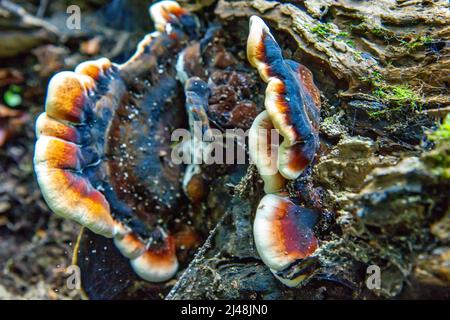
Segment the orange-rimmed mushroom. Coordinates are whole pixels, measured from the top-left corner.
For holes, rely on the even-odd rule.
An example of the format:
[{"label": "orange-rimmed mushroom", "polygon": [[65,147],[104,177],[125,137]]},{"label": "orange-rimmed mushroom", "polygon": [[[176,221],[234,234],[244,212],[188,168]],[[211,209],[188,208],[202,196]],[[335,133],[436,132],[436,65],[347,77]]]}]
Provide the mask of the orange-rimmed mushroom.
[{"label": "orange-rimmed mushroom", "polygon": [[51,136],[57,138],[77,144],[81,144],[82,138],[80,132],[73,126],[67,123],[63,123],[50,117],[45,113],[40,114],[36,121],[35,127],[36,129],[36,137],[38,138],[41,136]]},{"label": "orange-rimmed mushroom", "polygon": [[126,63],[117,65],[104,58],[82,63],[72,72],[66,71],[56,74],[50,81],[47,94],[45,111],[36,121],[36,132],[38,139],[36,143],[34,163],[37,179],[44,198],[52,211],[66,218],[72,219],[101,235],[114,239],[117,247],[129,259],[136,273],[146,280],[154,282],[163,282],[174,276],[178,267],[175,243],[170,233],[169,222],[180,213],[180,167],[173,164],[170,158],[170,131],[185,125],[183,117],[178,117],[183,108],[182,93],[177,83],[174,61],[191,36],[187,31],[195,19],[185,10],[180,16],[179,9],[172,6],[164,9],[167,14],[177,16],[178,20],[167,19],[165,23],[177,25],[163,27],[162,31],[145,38],[140,44],[135,55]]},{"label": "orange-rimmed mushroom", "polygon": [[283,58],[281,49],[275,40],[266,24],[258,16],[252,16],[250,20],[250,30],[247,45],[247,56],[249,61],[259,72],[261,79],[267,83],[265,95],[265,107],[274,126],[283,139],[278,151],[278,169],[281,175],[287,179],[296,179],[311,162],[314,158],[319,145],[318,129],[320,101],[318,91],[313,82],[312,75],[305,67],[293,61]]},{"label": "orange-rimmed mushroom", "polygon": [[314,270],[315,262],[314,253],[318,247],[318,242],[313,229],[318,217],[314,211],[304,208],[293,203],[289,198],[272,194],[268,194],[263,197],[258,206],[254,222],[254,239],[257,250],[262,260],[271,270],[280,281],[288,286],[293,287],[297,286],[303,281],[310,276]]},{"label": "orange-rimmed mushroom", "polygon": [[90,182],[82,173],[83,168],[99,159],[99,155],[89,149],[84,149],[79,146],[83,143],[80,133],[74,125],[82,126],[93,111],[89,103],[90,95],[95,86],[93,79],[88,76],[72,72],[61,72],[53,77],[49,84],[46,101],[46,112],[39,116],[36,125],[38,139],[35,148],[34,164],[38,182],[46,202],[54,212],[64,217],[72,219],[89,228],[93,231],[111,238],[115,233],[116,224],[111,215],[109,205],[103,194],[94,188]]},{"label": "orange-rimmed mushroom", "polygon": [[145,280],[152,282],[159,282],[166,281],[173,277],[178,268],[178,261],[176,255],[176,251],[174,238],[161,232],[160,239],[161,237],[161,243],[149,243],[142,254],[135,258],[131,259],[131,264],[136,273]]},{"label": "orange-rimmed mushroom", "polygon": [[165,0],[166,1],[161,1],[154,4],[150,7],[150,13],[151,17],[154,22],[156,30],[170,34],[172,33],[173,28],[179,27],[187,34],[192,38],[197,36],[199,25],[198,19],[193,15],[189,14],[189,12],[180,6],[177,2],[173,1]]},{"label": "orange-rimmed mushroom", "polygon": [[130,259],[131,266],[140,277],[151,282],[161,282],[166,281],[173,277],[178,268],[178,261],[176,255],[176,250],[174,238],[166,234],[161,228],[156,228],[152,233],[151,241],[146,241],[130,230],[122,235],[116,235],[114,242],[116,246],[123,255]]}]

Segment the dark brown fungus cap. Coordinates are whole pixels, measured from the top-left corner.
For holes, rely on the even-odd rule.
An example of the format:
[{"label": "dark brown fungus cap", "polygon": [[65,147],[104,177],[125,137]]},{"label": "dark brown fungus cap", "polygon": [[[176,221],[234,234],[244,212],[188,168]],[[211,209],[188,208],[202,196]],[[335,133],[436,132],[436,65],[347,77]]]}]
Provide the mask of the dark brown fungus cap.
[{"label": "dark brown fungus cap", "polygon": [[150,10],[159,31],[148,35],[139,45],[135,55],[122,65],[116,65],[105,58],[80,64],[74,72],[62,72],[55,75],[49,83],[44,113],[38,119],[36,125],[37,137],[34,164],[38,182],[46,202],[55,213],[78,222],[94,232],[107,237],[112,237],[122,254],[131,259],[131,265],[139,276],[148,281],[159,282],[168,280],[176,273],[178,266],[175,243],[167,227],[179,211],[181,191],[180,186],[180,167],[171,162],[170,135],[172,130],[183,126],[184,110],[174,66],[177,54],[195,32],[187,31],[198,26],[195,18],[173,1],[163,1],[152,6]]}]

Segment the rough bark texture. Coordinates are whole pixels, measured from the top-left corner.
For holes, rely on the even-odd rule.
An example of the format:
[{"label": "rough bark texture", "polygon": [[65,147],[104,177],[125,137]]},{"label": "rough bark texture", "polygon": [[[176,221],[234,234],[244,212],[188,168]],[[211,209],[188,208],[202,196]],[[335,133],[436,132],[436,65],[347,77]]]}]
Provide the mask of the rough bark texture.
[{"label": "rough bark texture", "polygon": [[371,1],[335,1],[319,0],[293,1],[289,3],[273,1],[255,0],[253,1],[219,1],[215,12],[222,20],[245,19],[254,14],[262,17],[271,23],[277,30],[290,36],[286,49],[292,50],[292,57],[301,61],[310,61],[321,67],[314,69],[316,75],[321,74],[323,79],[334,76],[338,83],[338,88],[344,89],[340,94],[346,98],[367,97],[359,91],[368,85],[383,86],[385,81],[391,85],[400,84],[420,91],[417,102],[448,105],[450,101],[446,87],[448,80],[446,76],[450,70],[449,48],[445,44],[450,32],[448,21],[450,17],[447,1],[399,1],[393,0]]}]

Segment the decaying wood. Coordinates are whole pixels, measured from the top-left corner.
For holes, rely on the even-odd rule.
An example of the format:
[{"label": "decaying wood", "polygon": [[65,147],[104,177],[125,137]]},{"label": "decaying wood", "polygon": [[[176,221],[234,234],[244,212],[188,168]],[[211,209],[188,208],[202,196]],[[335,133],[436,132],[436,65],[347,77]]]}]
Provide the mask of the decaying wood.
[{"label": "decaying wood", "polygon": [[[305,190],[306,181],[312,181],[312,192],[319,192],[323,201],[324,215],[318,233],[322,243],[319,252],[321,267],[311,281],[296,289],[289,289],[276,282],[256,254],[251,235],[254,207],[260,197],[259,192],[233,197],[225,212],[229,217],[214,229],[214,240],[189,267],[172,290],[167,299],[232,298],[268,299],[376,298],[408,297],[413,298],[448,298],[450,294],[449,268],[445,266],[450,252],[447,228],[443,227],[448,221],[448,195],[441,192],[448,188],[448,182],[433,174],[425,159],[430,156],[418,145],[425,134],[424,128],[432,126],[433,121],[425,117],[415,117],[413,109],[404,104],[403,116],[380,121],[360,110],[378,110],[391,102],[373,95],[376,88],[387,89],[401,86],[418,92],[415,103],[424,108],[416,113],[433,115],[445,113],[450,97],[447,89],[450,64],[447,41],[449,34],[448,22],[450,17],[446,1],[363,1],[297,1],[290,3],[260,0],[248,1],[233,1],[219,0],[214,12],[224,24],[232,26],[234,22],[244,26],[251,15],[258,15],[270,23],[278,36],[289,35],[282,43],[287,55],[307,64],[313,72],[321,90],[329,97],[338,94],[339,100],[333,102],[334,106],[325,105],[320,133],[332,141],[309,173],[293,184],[293,190]],[[370,265],[379,266],[382,273],[381,288],[372,291],[365,285],[366,268]],[[318,31],[317,25],[326,27],[324,35]],[[245,41],[245,27],[240,37]],[[429,43],[421,38],[430,37]],[[332,22],[324,26],[324,20]]]},{"label": "decaying wood", "polygon": [[[391,0],[375,1],[331,1],[323,0],[297,1],[290,3],[263,0],[243,1],[232,1],[220,0],[215,11],[218,17],[226,21],[248,18],[252,15],[258,15],[269,21],[276,30],[288,34],[295,43],[293,57],[301,61],[306,59],[316,61],[319,66],[326,67],[326,76],[332,75],[341,82],[345,82],[341,96],[350,99],[356,97],[378,72],[383,80],[391,84],[402,84],[420,92],[418,100],[422,104],[445,105],[450,104],[450,97],[447,89],[450,70],[450,59],[448,41],[450,30],[448,23],[450,16],[448,1],[395,1]],[[324,24],[320,19],[325,17],[329,23]],[[317,69],[315,75],[320,78],[320,74]]]}]

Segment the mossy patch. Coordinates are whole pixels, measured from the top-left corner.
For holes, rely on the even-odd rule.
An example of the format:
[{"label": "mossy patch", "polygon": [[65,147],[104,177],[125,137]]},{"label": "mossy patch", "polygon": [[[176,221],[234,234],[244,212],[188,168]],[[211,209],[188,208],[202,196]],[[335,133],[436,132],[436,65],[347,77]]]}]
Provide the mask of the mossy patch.
[{"label": "mossy patch", "polygon": [[318,35],[323,38],[327,38],[334,33],[333,30],[333,24],[328,22],[329,23],[319,23],[315,25],[310,27],[311,32],[312,32]]},{"label": "mossy patch", "polygon": [[435,40],[431,37],[427,36],[420,36],[409,40],[401,39],[399,39],[399,41],[401,45],[409,50],[414,50],[420,47],[422,47],[429,43],[431,43]]},{"label": "mossy patch", "polygon": [[390,103],[400,107],[405,106],[403,107],[409,106],[414,109],[418,107],[418,102],[420,98],[418,94],[405,84],[395,85],[391,85],[385,84],[376,88],[372,92],[373,95],[383,101],[390,102]]},{"label": "mossy patch", "polygon": [[370,93],[374,99],[388,106],[388,108],[378,111],[369,112],[369,116],[375,118],[381,117],[397,111],[413,111],[421,108],[421,99],[420,90],[415,90],[406,83],[400,84],[391,84],[387,83],[382,74],[377,70],[373,70],[368,76],[360,78],[360,79],[371,87],[371,91]]},{"label": "mossy patch", "polygon": [[430,168],[433,173],[440,177],[444,179],[450,179],[450,114],[447,115],[443,122],[437,130],[430,134],[429,134],[428,138],[436,144],[435,149],[425,154],[424,157],[425,162]]}]

